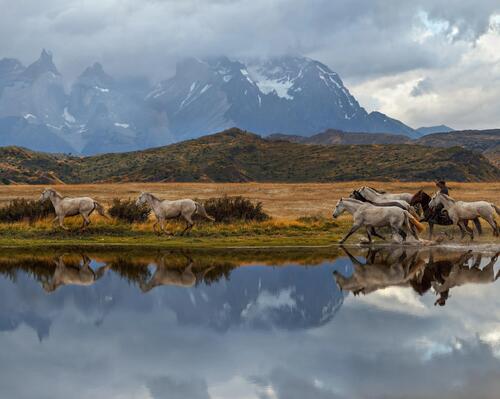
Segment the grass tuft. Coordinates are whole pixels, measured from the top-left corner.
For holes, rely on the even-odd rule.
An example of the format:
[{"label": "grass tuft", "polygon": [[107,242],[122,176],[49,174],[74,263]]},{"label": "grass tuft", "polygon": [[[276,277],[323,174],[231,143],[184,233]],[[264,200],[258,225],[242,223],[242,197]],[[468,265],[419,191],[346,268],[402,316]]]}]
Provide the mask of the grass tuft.
[{"label": "grass tuft", "polygon": [[151,212],[149,208],[145,205],[137,205],[134,200],[129,199],[123,200],[116,198],[112,200],[112,206],[108,210],[109,215],[117,219],[122,222],[131,223],[143,223],[147,221]]}]

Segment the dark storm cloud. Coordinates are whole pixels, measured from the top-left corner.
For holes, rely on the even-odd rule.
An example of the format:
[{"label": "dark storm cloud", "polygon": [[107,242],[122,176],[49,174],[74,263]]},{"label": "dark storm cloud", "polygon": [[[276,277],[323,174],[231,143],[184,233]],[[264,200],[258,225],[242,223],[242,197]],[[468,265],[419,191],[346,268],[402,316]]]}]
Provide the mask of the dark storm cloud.
[{"label": "dark storm cloud", "polygon": [[[377,109],[412,125],[447,124],[458,127],[481,128],[497,126],[500,122],[497,99],[500,93],[500,79],[497,65],[500,61],[495,54],[500,33],[500,2],[496,0],[469,1],[465,0],[436,1],[432,0],[401,1],[397,0],[170,0],[45,0],[0,0],[0,57],[17,57],[26,64],[32,62],[44,47],[53,51],[55,62],[67,81],[71,82],[86,67],[96,61],[101,62],[107,71],[117,76],[144,75],[154,81],[172,76],[177,61],[187,56],[205,57],[224,54],[234,58],[261,57],[291,53],[309,56],[327,64],[341,76],[369,110]],[[418,83],[428,76],[433,81],[433,90],[421,92]],[[455,102],[455,98],[464,98],[465,102]],[[428,95],[436,95],[428,102]]]},{"label": "dark storm cloud", "polygon": [[[439,2],[423,0],[413,2],[360,0],[276,0],[271,2],[264,0],[246,1],[152,0],[139,2],[131,0],[77,1],[48,0],[43,2],[36,0],[18,1],[0,0],[3,12],[0,17],[0,47],[4,56],[20,57],[25,63],[31,61],[43,47],[53,50],[57,62],[74,76],[87,64],[96,59],[103,61],[112,70],[122,74],[143,73],[157,77],[168,75],[177,59],[187,55],[203,56],[225,54],[232,56],[262,56],[292,52],[320,57],[345,77],[387,74],[408,70],[443,65],[454,62],[461,53],[461,44],[450,45],[445,52],[442,48],[442,41],[473,42],[488,29],[490,16],[500,7],[497,1],[468,2],[464,1]],[[415,30],[434,28],[440,29],[436,38],[423,44],[415,40]]]}]

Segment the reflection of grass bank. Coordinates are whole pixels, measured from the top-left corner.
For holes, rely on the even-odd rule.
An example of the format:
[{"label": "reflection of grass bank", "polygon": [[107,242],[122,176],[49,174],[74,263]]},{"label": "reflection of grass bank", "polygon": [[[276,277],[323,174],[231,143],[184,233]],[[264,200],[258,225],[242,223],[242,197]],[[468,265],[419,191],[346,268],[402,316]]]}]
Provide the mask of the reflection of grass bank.
[{"label": "reflection of grass bank", "polygon": [[344,253],[338,248],[297,249],[283,248],[259,249],[210,249],[188,250],[130,247],[131,246],[106,248],[89,246],[81,247],[46,247],[40,248],[5,248],[0,254],[0,274],[12,280],[16,280],[22,274],[27,274],[41,283],[49,281],[55,273],[57,267],[63,266],[64,271],[75,270],[81,267],[85,259],[95,262],[93,266],[96,270],[104,265],[130,283],[138,285],[149,280],[155,271],[147,266],[152,265],[163,270],[169,270],[175,273],[194,273],[197,283],[203,282],[209,284],[218,281],[223,278],[228,279],[235,268],[251,265],[270,265],[274,267],[288,265],[318,265],[326,261],[333,261]]},{"label": "reflection of grass bank", "polygon": [[239,222],[226,224],[205,222],[197,224],[188,236],[182,237],[178,235],[184,226],[181,222],[173,222],[168,225],[168,230],[177,234],[173,236],[156,236],[152,230],[152,222],[137,224],[128,224],[119,222],[115,220],[110,221],[95,217],[91,226],[84,232],[79,231],[80,218],[68,218],[66,224],[72,231],[63,231],[54,227],[49,219],[31,223],[21,222],[9,224],[0,224],[0,245],[71,245],[94,244],[127,245],[142,245],[164,247],[210,247],[233,246],[326,245],[339,240],[341,236],[348,228],[349,222],[346,218],[335,221],[320,217],[302,219],[293,221],[279,220],[270,220],[259,222]]}]

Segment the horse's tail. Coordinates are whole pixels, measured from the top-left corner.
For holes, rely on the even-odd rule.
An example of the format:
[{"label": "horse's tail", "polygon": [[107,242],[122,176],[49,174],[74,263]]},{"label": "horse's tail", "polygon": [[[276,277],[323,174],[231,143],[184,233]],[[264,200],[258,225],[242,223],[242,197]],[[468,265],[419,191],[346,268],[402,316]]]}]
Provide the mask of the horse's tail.
[{"label": "horse's tail", "polygon": [[495,210],[498,215],[500,215],[500,208],[494,204],[492,202],[491,205]]},{"label": "horse's tail", "polygon": [[94,209],[102,216],[108,219],[109,219],[109,216],[106,215],[104,207],[98,202],[96,201],[94,201]]},{"label": "horse's tail", "polygon": [[203,205],[197,202],[195,202],[196,208],[196,213],[201,216],[204,217],[209,220],[214,221],[215,221],[215,218],[212,217],[207,214],[205,209]]},{"label": "horse's tail", "polygon": [[409,223],[415,227],[419,231],[417,232],[421,232],[425,230],[425,226],[421,223],[409,212],[405,211],[405,215]]}]

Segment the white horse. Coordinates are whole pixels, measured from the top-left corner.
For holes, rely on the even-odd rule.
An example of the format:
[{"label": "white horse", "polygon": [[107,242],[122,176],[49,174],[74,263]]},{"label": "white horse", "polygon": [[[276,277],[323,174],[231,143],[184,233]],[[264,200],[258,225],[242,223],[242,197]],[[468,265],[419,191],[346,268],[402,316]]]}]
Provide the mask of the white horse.
[{"label": "white horse", "polygon": [[473,240],[474,232],[465,223],[465,221],[472,220],[478,217],[485,219],[490,225],[492,227],[494,236],[499,236],[499,228],[495,220],[495,212],[500,216],[500,208],[494,204],[486,201],[480,201],[470,202],[458,201],[443,193],[439,192],[434,195],[429,203],[431,208],[441,204],[443,205],[453,223],[458,225],[462,233],[463,238],[465,230]]},{"label": "white horse", "polygon": [[87,255],[82,255],[83,263],[82,265],[70,266],[64,263],[63,256],[59,256],[55,261],[56,267],[52,276],[48,279],[42,281],[42,286],[45,291],[49,293],[53,292],[61,286],[69,285],[84,286],[90,286],[94,284],[110,269],[111,265],[106,265],[99,268],[95,271],[90,267],[90,259]]},{"label": "white horse", "polygon": [[192,218],[195,214],[197,214],[210,220],[215,221],[215,219],[207,214],[205,208],[200,204],[190,199],[184,199],[172,201],[159,199],[152,194],[143,192],[139,196],[136,202],[137,205],[147,204],[152,210],[155,215],[157,220],[153,226],[155,232],[159,224],[160,230],[158,231],[159,235],[163,232],[170,234],[164,227],[166,219],[172,219],[181,216],[186,222],[186,228],[180,233],[183,235],[195,225]]},{"label": "white horse", "polygon": [[413,194],[407,193],[388,193],[384,191],[380,191],[368,186],[363,186],[357,190],[364,198],[370,201],[377,202],[384,202],[393,201],[400,202],[403,206],[409,205],[412,198],[413,198]]},{"label": "white horse", "polygon": [[391,286],[408,286],[410,281],[425,269],[426,264],[422,256],[422,252],[417,251],[408,257],[406,249],[400,252],[393,248],[389,251],[380,252],[382,256],[376,256],[378,251],[370,251],[366,257],[366,263],[362,263],[344,248],[342,248],[350,259],[353,265],[353,274],[347,278],[337,271],[333,272],[337,284],[341,290],[351,291],[354,295],[358,295],[359,293],[366,294]]},{"label": "white horse", "polygon": [[91,222],[89,217],[95,209],[102,216],[108,218],[102,205],[90,197],[80,197],[74,198],[68,197],[64,197],[55,190],[47,187],[42,193],[40,197],[40,201],[50,200],[54,208],[56,216],[53,221],[53,223],[57,221],[59,222],[59,226],[65,230],[69,230],[63,223],[66,216],[75,216],[79,214],[81,215],[83,219],[82,230],[86,228]]},{"label": "white horse", "polygon": [[147,281],[141,281],[139,285],[142,292],[148,292],[154,288],[160,286],[174,286],[188,288],[195,286],[197,282],[201,281],[207,273],[214,269],[214,267],[210,267],[206,269],[198,276],[192,269],[195,262],[190,258],[188,258],[188,263],[186,267],[182,269],[172,268],[167,265],[163,256],[155,265],[155,271],[152,277]]},{"label": "white horse", "polygon": [[381,207],[350,198],[341,198],[337,203],[332,216],[336,218],[346,211],[353,215],[353,225],[351,229],[347,234],[339,243],[345,242],[349,236],[350,236],[362,227],[365,227],[369,242],[371,242],[371,229],[375,227],[390,227],[394,233],[402,236],[406,241],[406,234],[405,229],[409,232],[418,240],[417,230],[422,232],[424,227],[407,211],[395,206]]}]

